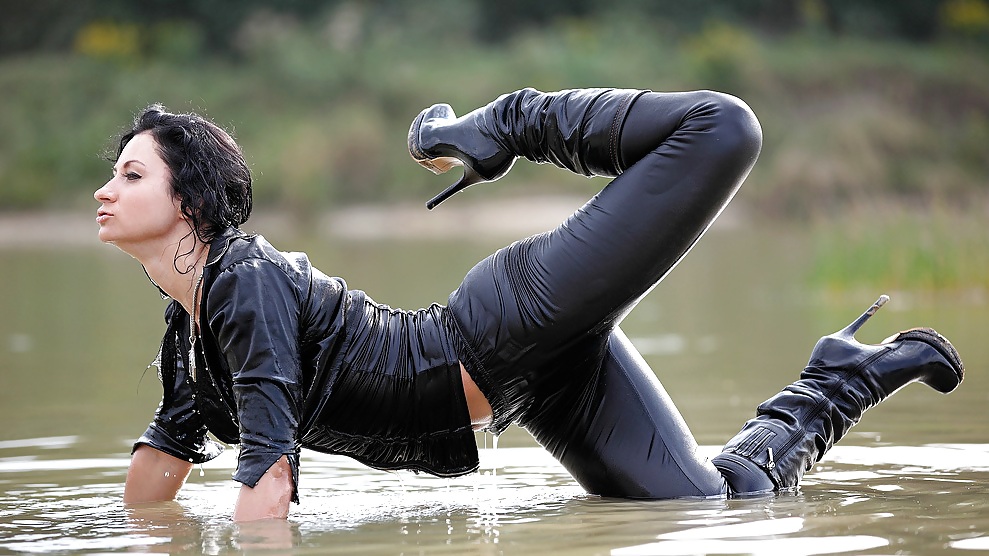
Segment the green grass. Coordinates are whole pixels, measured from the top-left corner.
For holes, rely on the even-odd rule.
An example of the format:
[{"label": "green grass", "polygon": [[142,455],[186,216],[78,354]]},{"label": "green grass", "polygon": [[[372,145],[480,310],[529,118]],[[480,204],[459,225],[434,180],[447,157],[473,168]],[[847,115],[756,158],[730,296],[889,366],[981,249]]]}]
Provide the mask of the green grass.
[{"label": "green grass", "polygon": [[869,209],[858,209],[837,215],[812,227],[813,253],[808,281],[820,290],[843,291],[862,288],[919,292],[949,292],[964,293],[974,288],[984,291],[989,282],[989,232],[978,210],[962,211],[937,206],[920,209],[885,208],[881,204]]}]

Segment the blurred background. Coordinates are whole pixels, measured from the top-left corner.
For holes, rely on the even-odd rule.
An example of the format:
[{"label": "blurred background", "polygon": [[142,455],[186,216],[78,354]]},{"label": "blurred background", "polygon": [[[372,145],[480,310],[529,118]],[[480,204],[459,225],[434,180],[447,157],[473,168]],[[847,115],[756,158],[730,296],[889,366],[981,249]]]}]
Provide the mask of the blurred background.
[{"label": "blurred background", "polygon": [[[986,0],[649,0],[439,1],[235,0],[78,0],[1,0],[0,11],[0,211],[92,208],[90,197],[110,168],[100,156],[137,110],[156,101],[175,111],[198,111],[234,130],[256,172],[256,204],[308,215],[347,203],[426,199],[437,189],[437,180],[407,161],[404,138],[410,120],[425,106],[442,100],[463,113],[503,93],[526,85],[546,90],[574,87],[608,86],[673,90],[708,88],[739,95],[753,107],[766,128],[766,148],[739,201],[761,217],[805,219],[895,202],[900,208],[986,210],[989,181],[989,5]],[[522,167],[552,190],[568,176]]]},{"label": "blurred background", "polygon": [[[764,126],[765,146],[755,170],[710,235],[626,323],[627,331],[662,377],[703,442],[722,443],[764,398],[801,367],[814,340],[846,324],[884,291],[894,296],[868,340],[877,341],[897,328],[932,324],[955,341],[972,369],[988,363],[989,299],[989,0],[555,0],[285,1],[231,0],[0,0],[0,351],[0,421],[13,424],[0,437],[75,434],[121,442],[106,450],[124,450],[149,419],[160,392],[152,371],[141,374],[159,346],[164,305],[133,260],[96,240],[94,191],[110,176],[107,152],[137,111],[156,101],[177,112],[196,111],[233,130],[255,174],[255,214],[245,227],[264,232],[279,248],[308,251],[318,267],[385,302],[408,309],[444,300],[473,262],[510,239],[551,226],[605,184],[544,166],[520,164],[501,182],[472,188],[430,213],[423,202],[455,179],[453,174],[435,177],[412,162],[405,148],[409,123],[424,106],[447,101],[461,114],[524,85],[546,90],[594,85],[667,91],[706,88],[736,94],[752,106]],[[939,421],[964,440],[974,415],[985,424],[987,394],[976,387]],[[884,431],[909,422],[917,406],[909,399],[881,425]]]},{"label": "blurred background", "polygon": [[[462,114],[516,88],[626,87],[670,91],[706,88],[738,95],[752,106],[764,126],[764,152],[739,194],[695,249],[621,324],[651,366],[703,446],[721,447],[762,402],[796,377],[818,338],[842,328],[884,292],[893,298],[857,335],[866,343],[913,326],[932,326],[954,342],[968,367],[965,383],[947,398],[913,385],[872,411],[841,442],[846,446],[934,446],[935,472],[927,476],[924,461],[887,461],[870,454],[843,480],[824,474],[809,497],[746,506],[663,506],[549,504],[562,496],[535,467],[521,467],[517,488],[499,490],[493,514],[475,486],[463,508],[451,510],[449,485],[439,500],[402,497],[391,475],[304,459],[301,553],[352,552],[358,547],[432,546],[455,550],[479,537],[479,552],[575,553],[654,540],[658,531],[777,516],[807,516],[804,534],[889,536],[886,552],[932,554],[954,540],[986,534],[983,477],[957,474],[950,465],[984,464],[989,428],[989,0],[280,0],[0,0],[0,468],[0,537],[9,549],[34,552],[160,550],[218,553],[238,546],[225,509],[235,487],[222,460],[194,471],[171,526],[126,524],[119,501],[128,456],[162,397],[153,361],[163,334],[164,301],[134,260],[97,240],[95,191],[110,177],[109,150],[137,112],[156,101],[177,112],[198,111],[234,132],[254,172],[255,212],[246,225],[283,250],[305,250],[317,267],[386,304],[411,309],[446,300],[473,263],[507,242],[552,227],[608,182],[521,162],[499,183],[478,185],[428,212],[423,203],[460,174],[434,176],[414,163],[405,149],[408,125],[424,106],[446,101]],[[536,445],[528,434],[514,426],[498,439],[499,450]],[[491,436],[478,433],[478,446],[492,447]],[[352,536],[337,536],[363,520]]]}]

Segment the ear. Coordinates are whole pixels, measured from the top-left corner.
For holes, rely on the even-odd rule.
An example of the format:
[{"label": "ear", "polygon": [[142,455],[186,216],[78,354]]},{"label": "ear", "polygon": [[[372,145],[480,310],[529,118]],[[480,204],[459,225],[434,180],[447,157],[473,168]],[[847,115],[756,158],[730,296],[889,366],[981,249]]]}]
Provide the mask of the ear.
[{"label": "ear", "polygon": [[191,226],[191,220],[186,213],[182,210],[181,201],[179,197],[175,195],[173,202],[174,209],[178,220],[188,222]]}]

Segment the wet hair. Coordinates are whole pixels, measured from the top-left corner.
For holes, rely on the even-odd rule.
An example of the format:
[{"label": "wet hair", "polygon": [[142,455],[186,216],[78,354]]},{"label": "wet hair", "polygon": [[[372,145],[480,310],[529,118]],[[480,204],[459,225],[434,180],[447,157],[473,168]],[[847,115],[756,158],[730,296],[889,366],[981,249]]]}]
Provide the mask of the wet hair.
[{"label": "wet hair", "polygon": [[169,168],[173,192],[180,202],[180,208],[191,224],[191,231],[200,241],[207,243],[228,227],[239,227],[249,218],[252,208],[252,176],[240,148],[230,134],[212,122],[194,113],[182,114],[170,113],[159,103],[147,107],[135,117],[132,128],[124,133],[120,138],[113,161],[116,162],[124,148],[135,135],[149,131],[155,141],[158,154]]}]

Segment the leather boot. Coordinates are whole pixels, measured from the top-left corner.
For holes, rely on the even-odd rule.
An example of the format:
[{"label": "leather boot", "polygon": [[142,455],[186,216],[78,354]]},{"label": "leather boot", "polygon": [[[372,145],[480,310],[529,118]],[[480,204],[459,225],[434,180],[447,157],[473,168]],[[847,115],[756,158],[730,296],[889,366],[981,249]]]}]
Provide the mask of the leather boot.
[{"label": "leather boot", "polygon": [[822,338],[813,350],[808,364],[799,379],[759,406],[756,414],[712,461],[728,482],[730,494],[748,494],[796,488],[802,476],[859,421],[863,413],[911,382],[921,382],[942,393],[952,392],[963,380],[964,368],[957,352],[948,340],[929,328],[910,329],[894,335],[877,345],[860,344],[853,335],[888,299],[884,294],[870,309],[842,331]]},{"label": "leather boot", "polygon": [[497,180],[508,172],[519,156],[538,163],[550,163],[585,176],[616,176],[626,169],[619,148],[621,128],[632,102],[644,91],[621,89],[579,89],[548,93],[526,88],[500,97],[487,105],[458,118],[449,104],[437,104],[422,111],[412,123],[408,137],[410,155],[421,165],[438,174],[462,164],[465,176],[428,202],[427,207],[431,209],[455,193],[477,183]]}]

